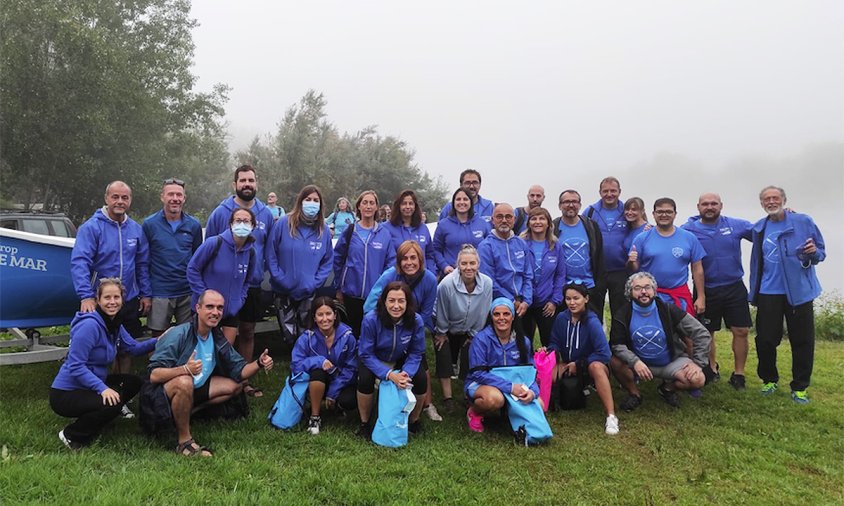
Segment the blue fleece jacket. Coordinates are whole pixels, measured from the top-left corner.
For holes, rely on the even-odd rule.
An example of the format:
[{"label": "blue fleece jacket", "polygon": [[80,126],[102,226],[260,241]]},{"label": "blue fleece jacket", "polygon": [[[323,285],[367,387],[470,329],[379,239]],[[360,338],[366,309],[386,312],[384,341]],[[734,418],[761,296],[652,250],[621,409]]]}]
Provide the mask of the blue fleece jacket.
[{"label": "blue fleece jacket", "polygon": [[79,227],[71,256],[71,273],[75,290],[80,299],[94,298],[99,279],[106,277],[119,277],[126,290],[126,301],[139,296],[148,298],[151,294],[149,275],[149,250],[147,240],[140,225],[127,216],[119,224],[108,217],[104,208],[96,211],[91,218]]},{"label": "blue fleece jacket", "polygon": [[555,306],[560,307],[563,301],[563,290],[566,280],[566,265],[562,245],[559,241],[555,242],[554,247],[550,249],[546,240],[540,267],[536,268],[536,262],[532,248],[528,247],[530,256],[529,265],[534,269],[533,284],[533,306],[542,307],[548,302],[552,302]]},{"label": "blue fleece jacket", "polygon": [[[514,384],[485,370],[474,370],[478,368],[524,365],[534,365],[530,340],[526,337],[521,337],[525,342],[524,347],[527,352],[527,357],[520,361],[520,355],[516,339],[511,339],[503,346],[491,326],[487,326],[473,337],[469,350],[469,365],[470,371],[465,381],[467,395],[472,383],[496,387],[505,395],[509,395]],[[529,387],[537,398],[539,395],[539,389],[535,380]]]},{"label": "blue fleece jacket", "polygon": [[[263,279],[263,272],[267,269],[264,265],[264,246],[275,221],[271,212],[263,202],[256,198],[251,210],[258,221],[251,234],[254,240],[255,251],[257,260],[250,275],[249,287],[259,287]],[[223,200],[214,210],[209,217],[206,226],[206,239],[230,229],[230,222],[233,211],[239,207],[234,200],[235,196],[231,196]]]},{"label": "blue fleece jacket", "polygon": [[71,323],[70,330],[70,344],[67,356],[52,384],[52,388],[65,391],[78,390],[91,390],[101,395],[108,387],[104,382],[118,350],[136,356],[148,353],[154,349],[157,339],[151,339],[140,343],[134,340],[121,325],[115,334],[109,334],[102,316],[95,311],[86,313],[78,312]]},{"label": "blue fleece jacket", "polygon": [[390,231],[394,247],[398,250],[399,246],[404,242],[408,240],[416,241],[419,245],[422,251],[426,268],[435,274],[437,270],[436,261],[434,254],[432,239],[428,227],[423,223],[414,228],[402,225],[394,225],[389,221],[382,224],[386,229]]},{"label": "blue fleece jacket", "polygon": [[567,309],[556,316],[550,337],[548,351],[556,351],[558,360],[563,363],[576,362],[584,358],[587,363],[598,362],[608,364],[611,356],[608,340],[601,323],[596,314],[590,310],[577,322],[572,322],[571,310]]},{"label": "blue fleece jacket", "polygon": [[394,265],[388,269],[379,277],[366,299],[364,305],[364,311],[368,312],[375,309],[379,298],[385,286],[392,281],[402,281],[409,284],[411,287],[417,306],[417,313],[421,315],[425,326],[433,332],[434,331],[433,320],[434,307],[436,302],[438,285],[436,276],[429,271],[425,270],[421,277],[415,285],[411,285],[403,274],[399,273]]},{"label": "blue fleece jacket", "polygon": [[361,364],[366,367],[378,378],[386,379],[388,374],[395,369],[385,364],[390,362],[394,364],[404,357],[404,362],[402,370],[412,377],[417,373],[425,352],[425,345],[424,324],[420,315],[415,315],[413,327],[405,327],[401,322],[393,327],[384,327],[375,311],[366,314],[363,318],[359,343],[358,354]]},{"label": "blue fleece jacket", "polygon": [[300,335],[295,344],[291,357],[291,373],[309,372],[315,369],[321,369],[325,360],[329,360],[334,366],[327,372],[330,377],[330,381],[325,394],[325,398],[336,399],[342,389],[356,382],[357,366],[357,342],[350,327],[341,323],[335,330],[335,338],[330,350],[326,344],[326,339],[319,329],[313,330],[307,330]]},{"label": "blue fleece jacket", "polygon": [[[609,213],[603,207],[603,202],[600,200],[586,207],[582,215],[592,219],[596,224],[601,233],[603,240],[603,255],[606,272],[626,271],[626,264],[628,257],[628,251],[624,248],[623,244],[628,232],[628,224],[624,215],[624,202],[619,199],[616,209]],[[606,219],[609,214],[616,216],[614,219]]]},{"label": "blue fleece jacket", "polygon": [[202,228],[198,220],[186,213],[182,213],[181,221],[174,232],[165,216],[164,211],[160,210],[146,218],[142,224],[142,228],[149,244],[149,266],[151,289],[151,296],[166,298],[180,297],[191,293],[186,273],[187,266],[192,256],[203,241]]},{"label": "blue fleece jacket", "polygon": [[250,269],[249,265],[259,262],[256,253],[249,253],[253,248],[254,241],[251,235],[240,250],[237,250],[230,229],[219,235],[223,242],[217,250],[217,237],[209,237],[198,249],[188,264],[187,275],[191,287],[193,304],[197,303],[199,297],[207,289],[214,289],[224,296],[225,303],[224,318],[235,316],[244,304],[249,286],[247,275]]},{"label": "blue fleece jacket", "polygon": [[480,262],[480,271],[489,276],[493,281],[493,299],[500,297],[505,297],[511,300],[521,299],[531,305],[533,301],[533,285],[534,269],[533,258],[529,248],[522,239],[513,235],[506,239],[501,238],[493,231],[481,243],[478,247]]},{"label": "blue fleece jacket", "polygon": [[741,239],[751,240],[752,225],[749,221],[721,216],[716,224],[708,225],[701,223],[700,216],[693,216],[681,227],[695,235],[706,252],[706,256],[701,260],[705,275],[705,287],[709,288],[729,285],[741,281],[744,274],[741,253]]},{"label": "blue fleece jacket", "polygon": [[[485,222],[490,223],[494,208],[494,204],[493,202],[478,195],[478,201],[473,205],[474,211],[474,215],[482,218]],[[451,202],[447,202],[439,214],[438,220],[441,221],[448,217],[452,207]]]},{"label": "blue fleece jacket", "polygon": [[[810,216],[803,214],[785,212],[785,228],[777,239],[777,243],[784,281],[786,295],[789,305],[796,306],[813,300],[821,294],[821,287],[815,271],[815,266],[826,258],[824,237]],[[765,229],[769,218],[767,217],[758,221],[754,226],[752,232],[753,249],[751,254],[749,300],[755,307],[762,276],[763,264],[762,243],[765,239]],[[808,238],[812,238],[818,251],[808,256],[802,253],[802,246]]]},{"label": "blue fleece jacket", "polygon": [[447,266],[455,267],[457,255],[464,244],[470,244],[477,247],[490,231],[490,227],[488,223],[476,215],[465,223],[461,223],[456,217],[450,216],[439,221],[433,237],[435,261],[439,272],[443,272]]},{"label": "blue fleece jacket", "polygon": [[366,299],[372,287],[383,272],[395,263],[395,255],[396,249],[392,244],[390,232],[381,224],[376,223],[364,240],[358,232],[359,223],[350,233],[347,232],[340,236],[335,246],[333,262],[334,274],[334,287],[339,290],[345,295],[362,299]]},{"label": "blue fleece jacket", "polygon": [[271,231],[268,241],[265,247],[266,263],[271,276],[270,281],[274,291],[288,296],[297,302],[313,295],[317,289],[323,285],[332,269],[333,255],[330,230],[325,225],[320,238],[317,228],[300,224],[297,228],[297,237],[291,236],[289,228],[289,215],[280,218]]}]

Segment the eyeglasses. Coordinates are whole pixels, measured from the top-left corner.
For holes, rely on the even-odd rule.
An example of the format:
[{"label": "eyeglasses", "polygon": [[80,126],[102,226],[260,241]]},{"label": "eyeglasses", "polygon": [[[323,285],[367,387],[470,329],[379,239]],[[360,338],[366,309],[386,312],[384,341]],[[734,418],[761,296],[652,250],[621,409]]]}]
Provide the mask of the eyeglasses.
[{"label": "eyeglasses", "polygon": [[461,184],[464,186],[478,187],[481,185],[480,181],[465,181]]},{"label": "eyeglasses", "polygon": [[514,219],[514,215],[512,214],[496,214],[498,215],[494,215],[494,219],[499,220],[510,220]]},{"label": "eyeglasses", "polygon": [[235,224],[246,224],[250,225],[252,224],[252,220],[250,219],[236,219],[232,222]]},{"label": "eyeglasses", "polygon": [[579,200],[563,200],[559,202],[561,203],[559,204],[567,206],[572,205],[576,205],[581,203],[581,201]]},{"label": "eyeglasses", "polygon": [[633,292],[654,291],[654,289],[653,285],[635,285],[630,288]]},{"label": "eyeglasses", "polygon": [[186,183],[182,180],[174,178],[169,178],[164,180],[163,184],[165,185],[174,184],[178,185],[184,188],[185,184]]},{"label": "eyeglasses", "polygon": [[655,210],[653,215],[660,216],[671,216],[675,214],[675,210]]}]

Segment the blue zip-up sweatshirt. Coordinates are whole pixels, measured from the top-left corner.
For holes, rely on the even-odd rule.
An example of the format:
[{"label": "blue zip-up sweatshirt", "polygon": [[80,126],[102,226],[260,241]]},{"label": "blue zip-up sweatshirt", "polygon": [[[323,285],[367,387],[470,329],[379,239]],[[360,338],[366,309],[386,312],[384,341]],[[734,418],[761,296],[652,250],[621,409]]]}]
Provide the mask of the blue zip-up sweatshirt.
[{"label": "blue zip-up sweatshirt", "polygon": [[600,200],[586,208],[582,215],[593,220],[602,234],[603,244],[603,258],[606,272],[626,271],[626,264],[628,257],[628,250],[624,249],[623,243],[628,233],[628,224],[624,215],[624,202],[619,199],[616,210],[619,214],[613,222],[607,222],[601,212],[604,203]]},{"label": "blue zip-up sweatshirt", "polygon": [[331,349],[327,348],[326,339],[319,329],[305,331],[298,338],[292,352],[290,365],[292,374],[303,372],[309,372],[315,369],[321,369],[325,360],[329,360],[334,366],[327,372],[331,378],[325,394],[325,398],[336,399],[342,389],[356,382],[357,366],[357,342],[350,327],[341,323],[335,330],[335,337]]},{"label": "blue zip-up sweatshirt", "polygon": [[579,322],[573,323],[570,309],[566,309],[556,317],[550,336],[548,351],[555,351],[558,362],[563,363],[576,362],[585,358],[587,363],[598,362],[608,364],[611,357],[611,351],[609,347],[608,340],[601,323],[596,314],[592,311],[587,309],[586,315]]},{"label": "blue zip-up sweatshirt", "polygon": [[421,315],[425,326],[432,332],[434,331],[433,320],[434,307],[436,302],[438,285],[436,276],[428,270],[423,271],[422,276],[415,285],[411,285],[403,274],[399,273],[394,265],[388,269],[379,277],[366,299],[364,305],[364,311],[368,312],[375,309],[379,298],[385,286],[392,281],[402,281],[410,285],[417,305],[417,313]]},{"label": "blue zip-up sweatshirt", "polygon": [[182,213],[181,221],[175,233],[166,218],[164,212],[160,210],[146,218],[142,224],[142,228],[149,244],[149,266],[151,289],[151,296],[165,298],[180,297],[191,293],[186,273],[187,266],[192,256],[203,241],[202,228],[198,220],[186,213]]},{"label": "blue zip-up sweatshirt", "polygon": [[533,269],[534,273],[533,280],[533,306],[542,307],[548,302],[552,302],[555,306],[560,307],[563,301],[563,289],[566,279],[566,265],[562,245],[559,241],[555,242],[554,247],[550,249],[546,240],[540,265],[537,269],[533,250],[528,245],[527,249],[530,255],[529,264]]},{"label": "blue zip-up sweatshirt", "polygon": [[[824,237],[810,216],[803,214],[786,212],[784,217],[786,227],[776,240],[779,251],[787,300],[790,306],[796,306],[813,300],[821,294],[821,287],[815,271],[815,266],[826,258]],[[767,217],[758,221],[754,226],[752,232],[753,247],[751,257],[750,274],[749,301],[755,306],[761,283],[763,266],[762,243],[765,239],[765,229],[769,218]],[[811,237],[814,241],[817,251],[808,257],[802,253],[802,245]],[[800,246],[801,253],[796,252]]]},{"label": "blue zip-up sweatshirt", "polygon": [[408,240],[416,241],[419,245],[422,251],[426,268],[436,274],[437,268],[433,248],[433,244],[429,229],[423,222],[415,228],[402,225],[394,225],[389,221],[382,224],[386,229],[390,231],[394,247],[398,250],[399,246],[404,242]]},{"label": "blue zip-up sweatshirt", "polygon": [[395,255],[396,249],[392,244],[390,232],[379,223],[375,223],[365,242],[357,231],[358,224],[349,236],[351,240],[347,243],[348,232],[341,235],[335,246],[333,263],[334,271],[334,287],[346,295],[365,300],[372,287],[383,272],[395,263]]},{"label": "blue zip-up sweatshirt", "polygon": [[187,275],[191,288],[193,306],[197,303],[198,299],[206,289],[214,289],[224,296],[225,302],[224,318],[231,317],[237,314],[245,302],[249,286],[248,278],[250,259],[252,264],[259,262],[256,253],[249,253],[253,249],[254,239],[250,236],[240,250],[236,251],[236,247],[230,229],[219,235],[223,242],[217,251],[216,237],[209,237],[198,249],[188,264]]},{"label": "blue zip-up sweatshirt", "polygon": [[137,297],[149,297],[151,293],[149,277],[149,250],[147,240],[140,225],[126,215],[122,223],[118,223],[109,218],[104,207],[96,211],[91,218],[80,226],[71,255],[71,273],[75,290],[80,299],[95,298],[95,292],[99,279],[106,277],[120,277],[126,291],[125,301]]},{"label": "blue zip-up sweatshirt", "polygon": [[[155,368],[172,368],[186,364],[196,347],[200,338],[197,334],[197,319],[195,315],[191,321],[173,327],[160,337],[156,345],[155,350],[150,358],[147,371],[151,373]],[[211,339],[213,339],[216,365],[214,373],[224,375],[238,382],[242,380],[242,371],[246,364],[245,360],[233,347],[224,336],[220,327],[216,327],[211,330]]]},{"label": "blue zip-up sweatshirt", "polygon": [[[524,361],[520,361],[519,351],[516,339],[512,338],[505,346],[501,344],[492,326],[487,326],[474,336],[469,347],[469,366],[470,370],[465,381],[465,389],[467,397],[472,384],[493,386],[497,388],[505,395],[509,395],[514,384],[486,370],[474,370],[478,368],[524,365],[534,365],[531,344],[527,337],[521,337],[525,342],[525,348],[528,353]],[[535,380],[529,387],[536,397],[539,397],[539,388]]]},{"label": "blue zip-up sweatshirt", "polygon": [[377,377],[384,380],[394,369],[385,363],[395,363],[405,356],[402,370],[412,377],[418,372],[425,350],[424,322],[419,314],[415,315],[413,328],[405,327],[401,322],[392,328],[384,327],[375,311],[365,314],[362,322],[358,353],[361,364],[366,367]]},{"label": "blue zip-up sweatshirt", "polygon": [[[265,255],[264,246],[275,221],[271,212],[265,204],[256,197],[251,210],[255,216],[257,222],[250,236],[254,238],[255,253],[257,260],[250,275],[249,287],[259,287],[263,279],[263,274],[266,269],[264,262]],[[234,200],[235,196],[225,198],[210,215],[206,224],[206,239],[230,230],[230,222],[233,211],[239,207]]]},{"label": "blue zip-up sweatshirt", "polygon": [[433,237],[434,248],[433,246],[436,265],[439,272],[443,272],[447,266],[455,267],[457,255],[464,244],[470,244],[477,247],[490,232],[490,225],[476,214],[473,218],[462,224],[455,216],[449,216],[439,221]]},{"label": "blue zip-up sweatshirt", "polygon": [[480,270],[493,280],[493,299],[500,297],[505,297],[513,301],[519,298],[531,305],[533,301],[533,288],[534,266],[531,262],[532,256],[530,249],[521,238],[512,235],[506,239],[501,238],[493,231],[481,243],[478,247],[480,262]]},{"label": "blue zip-up sweatshirt", "polygon": [[744,273],[742,265],[741,244],[742,239],[751,240],[752,225],[750,221],[722,216],[714,226],[703,225],[700,221],[700,216],[693,216],[681,227],[695,235],[707,254],[701,259],[705,275],[705,287],[709,288],[729,285],[738,282],[742,281]]},{"label": "blue zip-up sweatshirt", "polygon": [[65,391],[78,390],[91,390],[101,395],[108,387],[104,381],[118,351],[125,352],[135,356],[146,354],[153,350],[157,340],[151,339],[140,343],[134,340],[121,325],[115,334],[110,334],[102,317],[98,311],[83,313],[78,311],[70,326],[70,344],[67,356],[52,384],[52,388]]},{"label": "blue zip-up sweatshirt", "polygon": [[[494,210],[494,204],[493,202],[478,195],[478,201],[473,205],[474,211],[474,216],[480,217],[484,221],[489,224]],[[447,202],[442,209],[437,220],[442,221],[449,216],[452,206],[451,202]]]},{"label": "blue zip-up sweatshirt", "polygon": [[298,236],[293,238],[289,230],[289,216],[285,215],[281,217],[272,229],[265,248],[266,264],[271,276],[270,281],[274,291],[288,296],[297,302],[313,295],[317,289],[324,284],[332,268],[334,254],[331,242],[331,232],[326,224],[320,237],[316,227],[301,225],[297,227]]}]

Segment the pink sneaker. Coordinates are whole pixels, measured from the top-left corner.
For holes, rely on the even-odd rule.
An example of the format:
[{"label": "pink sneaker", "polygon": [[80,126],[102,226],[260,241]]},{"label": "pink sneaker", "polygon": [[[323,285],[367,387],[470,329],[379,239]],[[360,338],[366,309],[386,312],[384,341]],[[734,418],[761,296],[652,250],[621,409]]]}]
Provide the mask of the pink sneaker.
[{"label": "pink sneaker", "polygon": [[470,430],[480,433],[484,431],[483,421],[483,417],[474,412],[470,406],[467,411],[467,419]]}]

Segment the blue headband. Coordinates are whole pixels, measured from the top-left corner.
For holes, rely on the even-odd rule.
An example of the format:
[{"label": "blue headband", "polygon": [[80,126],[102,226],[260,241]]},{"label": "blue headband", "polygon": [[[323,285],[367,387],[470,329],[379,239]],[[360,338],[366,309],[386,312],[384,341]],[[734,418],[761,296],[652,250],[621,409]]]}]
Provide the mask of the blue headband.
[{"label": "blue headband", "polygon": [[515,309],[513,301],[508,298],[504,297],[499,297],[492,301],[490,308],[490,314],[498,306],[505,306],[510,309],[511,314],[515,315]]}]

